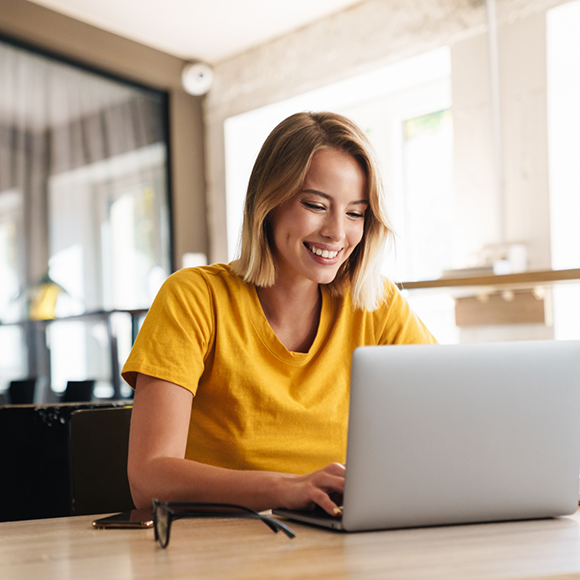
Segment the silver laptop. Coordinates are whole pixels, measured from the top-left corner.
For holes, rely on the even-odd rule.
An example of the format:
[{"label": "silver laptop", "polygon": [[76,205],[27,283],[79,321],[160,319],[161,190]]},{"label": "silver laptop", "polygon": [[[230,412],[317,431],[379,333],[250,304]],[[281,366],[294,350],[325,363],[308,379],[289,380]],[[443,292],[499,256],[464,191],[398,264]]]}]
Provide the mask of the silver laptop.
[{"label": "silver laptop", "polygon": [[347,531],[354,531],[552,517],[574,513],[578,506],[580,459],[580,341],[531,341],[523,342],[450,345],[418,345],[361,347],[353,353],[346,476],[342,519],[333,518],[321,512],[297,512],[274,510],[276,515]]}]

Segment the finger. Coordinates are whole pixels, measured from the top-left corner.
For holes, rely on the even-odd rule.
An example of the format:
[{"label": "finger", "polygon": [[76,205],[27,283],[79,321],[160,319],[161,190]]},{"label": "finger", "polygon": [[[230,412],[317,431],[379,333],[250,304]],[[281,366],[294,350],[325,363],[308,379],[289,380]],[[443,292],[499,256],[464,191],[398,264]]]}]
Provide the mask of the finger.
[{"label": "finger", "polygon": [[341,511],[340,507],[331,499],[329,495],[321,490],[317,490],[317,492],[312,499],[319,506],[330,515],[335,517],[340,515]]},{"label": "finger", "polygon": [[344,478],[345,470],[346,472],[345,466],[339,463],[332,463],[325,467],[322,471],[323,471],[337,475],[342,475]]},{"label": "finger", "polygon": [[340,476],[332,476],[322,472],[317,480],[312,482],[315,487],[311,492],[310,499],[331,515],[336,516],[341,514],[340,506],[335,502],[340,498],[342,498],[344,490],[344,477]]}]

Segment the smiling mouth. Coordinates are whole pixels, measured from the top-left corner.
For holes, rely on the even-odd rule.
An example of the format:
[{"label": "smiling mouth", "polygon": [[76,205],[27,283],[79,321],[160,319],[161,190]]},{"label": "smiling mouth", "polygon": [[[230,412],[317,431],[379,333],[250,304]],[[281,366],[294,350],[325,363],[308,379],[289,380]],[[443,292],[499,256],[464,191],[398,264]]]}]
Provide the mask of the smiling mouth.
[{"label": "smiling mouth", "polygon": [[339,251],[334,251],[322,250],[309,245],[310,244],[304,243],[305,247],[311,252],[319,257],[331,259],[336,257],[338,255]]}]

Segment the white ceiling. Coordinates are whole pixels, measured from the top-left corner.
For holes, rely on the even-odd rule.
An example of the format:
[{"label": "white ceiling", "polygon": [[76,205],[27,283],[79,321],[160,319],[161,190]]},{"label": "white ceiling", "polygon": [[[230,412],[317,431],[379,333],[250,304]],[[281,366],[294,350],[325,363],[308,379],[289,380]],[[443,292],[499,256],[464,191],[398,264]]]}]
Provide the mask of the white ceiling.
[{"label": "white ceiling", "polygon": [[274,39],[363,0],[31,0],[35,3],[95,26],[179,57],[190,60],[201,60],[212,64]]}]

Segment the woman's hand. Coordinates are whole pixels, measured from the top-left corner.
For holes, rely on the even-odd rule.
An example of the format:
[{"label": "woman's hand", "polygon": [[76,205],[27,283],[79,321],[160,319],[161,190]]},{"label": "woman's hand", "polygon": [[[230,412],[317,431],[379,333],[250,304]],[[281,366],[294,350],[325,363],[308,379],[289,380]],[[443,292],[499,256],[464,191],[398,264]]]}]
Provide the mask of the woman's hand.
[{"label": "woman's hand", "polygon": [[281,503],[279,507],[298,510],[309,510],[318,505],[328,513],[335,516],[340,514],[340,507],[334,500],[338,496],[342,497],[344,489],[345,467],[338,463],[333,463],[322,469],[306,475],[289,475],[283,474],[280,483],[280,489],[278,493]]}]

